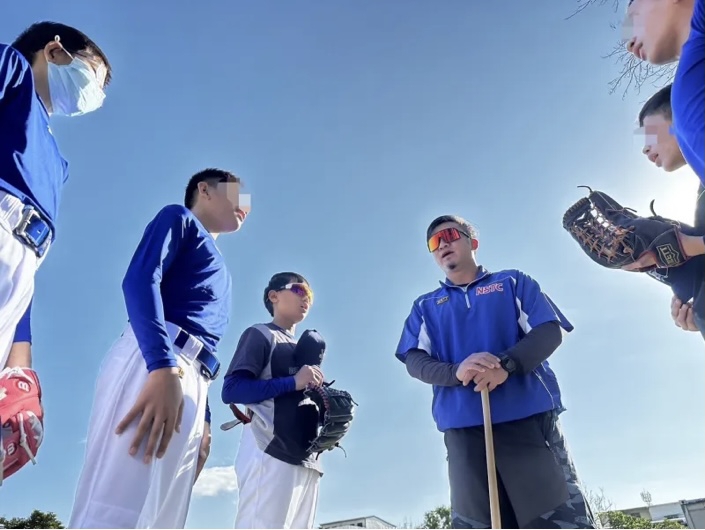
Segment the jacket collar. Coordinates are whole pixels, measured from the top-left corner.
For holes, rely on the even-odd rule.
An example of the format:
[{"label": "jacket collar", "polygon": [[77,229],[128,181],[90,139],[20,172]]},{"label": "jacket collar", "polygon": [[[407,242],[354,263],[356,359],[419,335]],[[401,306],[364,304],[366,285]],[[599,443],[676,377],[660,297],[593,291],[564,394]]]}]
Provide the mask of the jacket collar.
[{"label": "jacket collar", "polygon": [[469,284],[465,285],[457,285],[453,283],[447,278],[444,280],[439,282],[443,288],[456,288],[465,289],[470,286],[491,275],[492,273],[486,269],[481,265],[479,264],[476,278]]}]

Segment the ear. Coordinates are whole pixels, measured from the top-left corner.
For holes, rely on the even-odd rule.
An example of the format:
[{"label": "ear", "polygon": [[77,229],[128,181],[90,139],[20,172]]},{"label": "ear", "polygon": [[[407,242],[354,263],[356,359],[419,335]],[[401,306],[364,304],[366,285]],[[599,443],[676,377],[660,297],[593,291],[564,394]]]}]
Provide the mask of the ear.
[{"label": "ear", "polygon": [[471,238],[471,247],[473,251],[476,251],[479,247],[479,242],[478,240],[473,238],[472,240]]},{"label": "ear", "polygon": [[270,302],[274,305],[276,304],[278,296],[277,295],[277,291],[271,290],[270,290],[268,294],[268,298]]},{"label": "ear", "polygon": [[198,189],[199,195],[205,195],[207,199],[210,199],[209,190],[209,186],[207,182],[199,182],[198,185]]},{"label": "ear", "polygon": [[66,52],[57,37],[45,45],[43,52],[46,61],[58,65],[67,65],[71,63],[72,59],[70,55]]}]

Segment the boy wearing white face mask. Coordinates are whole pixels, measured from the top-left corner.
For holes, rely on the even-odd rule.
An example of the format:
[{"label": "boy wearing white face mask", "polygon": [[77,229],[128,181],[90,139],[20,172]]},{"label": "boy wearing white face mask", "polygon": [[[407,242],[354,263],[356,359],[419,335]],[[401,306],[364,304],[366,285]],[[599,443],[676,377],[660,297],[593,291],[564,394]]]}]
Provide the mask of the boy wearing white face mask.
[{"label": "boy wearing white face mask", "polygon": [[[31,371],[31,337],[30,318],[35,272],[43,261],[55,235],[55,226],[62,190],[68,178],[68,163],[62,156],[49,126],[51,115],[77,116],[101,107],[105,96],[103,90],[110,80],[111,68],[105,55],[95,43],[79,30],[59,23],[41,22],[29,27],[10,45],[0,43],[0,373],[6,376],[11,368],[19,369],[35,378],[36,374]],[[9,451],[0,444],[0,462]]]}]

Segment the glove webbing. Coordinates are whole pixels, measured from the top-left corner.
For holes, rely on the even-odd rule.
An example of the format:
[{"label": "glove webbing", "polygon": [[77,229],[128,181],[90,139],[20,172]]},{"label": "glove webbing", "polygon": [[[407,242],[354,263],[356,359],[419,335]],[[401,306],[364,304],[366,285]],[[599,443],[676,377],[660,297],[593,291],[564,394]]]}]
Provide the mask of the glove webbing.
[{"label": "glove webbing", "polygon": [[597,251],[608,259],[615,257],[616,255],[633,254],[634,250],[625,243],[625,235],[632,231],[616,225],[604,216],[603,212],[592,204],[589,212],[580,219],[576,220],[572,230],[583,242],[592,251]]},{"label": "glove webbing", "polygon": [[[27,434],[24,427],[24,414],[20,412],[17,416],[19,424],[20,436],[20,446],[28,455],[33,465],[36,465],[36,455],[32,452],[27,440]],[[3,464],[6,456],[6,452],[2,443],[2,435],[0,431],[0,487],[3,482]],[[34,417],[36,420],[36,415],[30,411],[27,412],[28,417]]]}]

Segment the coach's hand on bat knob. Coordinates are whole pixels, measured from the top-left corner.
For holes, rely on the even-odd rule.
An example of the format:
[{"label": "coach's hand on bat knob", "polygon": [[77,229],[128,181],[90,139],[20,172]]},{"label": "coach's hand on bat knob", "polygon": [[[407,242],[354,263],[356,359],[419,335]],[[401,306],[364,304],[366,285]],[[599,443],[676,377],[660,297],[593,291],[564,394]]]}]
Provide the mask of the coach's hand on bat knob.
[{"label": "coach's hand on bat knob", "polygon": [[179,433],[183,410],[183,393],[180,379],[178,373],[178,367],[154,370],[150,373],[144,386],[133,407],[122,420],[117,427],[116,434],[121,435],[135,419],[141,416],[129,453],[132,456],[136,455],[145,437],[148,437],[144,458],[144,464],[150,464],[156,450],[157,459],[163,457],[175,431]]},{"label": "coach's hand on bat knob", "polygon": [[302,390],[311,385],[320,385],[324,380],[323,373],[318,366],[304,365],[298,371],[294,377],[296,385],[296,390]]},{"label": "coach's hand on bat knob", "polygon": [[456,377],[465,387],[472,382],[477,375],[496,368],[500,368],[500,362],[497,357],[488,352],[477,352],[470,355],[457,366],[456,373]]},{"label": "coach's hand on bat knob", "polygon": [[480,392],[486,388],[491,392],[498,386],[506,381],[509,374],[502,366],[474,375],[473,381],[476,385],[474,389],[475,392]]}]

